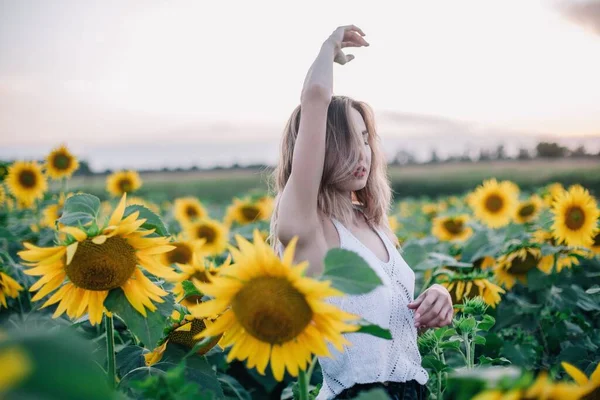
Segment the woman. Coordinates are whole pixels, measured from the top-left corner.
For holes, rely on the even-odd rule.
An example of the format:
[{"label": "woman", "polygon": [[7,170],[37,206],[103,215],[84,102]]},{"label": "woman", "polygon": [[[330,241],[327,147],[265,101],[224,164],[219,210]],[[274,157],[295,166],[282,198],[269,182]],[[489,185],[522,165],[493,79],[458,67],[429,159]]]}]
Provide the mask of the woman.
[{"label": "woman", "polygon": [[286,126],[278,166],[275,172],[277,196],[271,224],[272,243],[278,251],[297,235],[296,261],[309,260],[307,275],[318,276],[324,271],[323,260],[329,249],[339,247],[355,251],[365,259],[384,283],[370,293],[327,299],[348,312],[360,315],[371,322],[390,329],[393,339],[387,340],[359,333],[344,334],[353,346],[345,346],[341,354],[330,344],[331,358],[319,357],[323,377],[323,385],[317,399],[352,398],[360,391],[380,386],[395,399],[424,399],[428,374],[421,366],[421,358],[417,346],[417,329],[449,325],[453,315],[452,303],[448,290],[435,284],[413,301],[415,276],[398,251],[398,242],[388,223],[387,216],[391,200],[391,191],[386,172],[386,165],[375,130],[372,113],[366,104],[341,96],[333,96],[333,61],[343,65],[355,58],[342,52],[342,48],[368,46],[363,33],[358,27],[351,25],[337,28],[323,44],[305,79],[300,104],[294,111]]}]

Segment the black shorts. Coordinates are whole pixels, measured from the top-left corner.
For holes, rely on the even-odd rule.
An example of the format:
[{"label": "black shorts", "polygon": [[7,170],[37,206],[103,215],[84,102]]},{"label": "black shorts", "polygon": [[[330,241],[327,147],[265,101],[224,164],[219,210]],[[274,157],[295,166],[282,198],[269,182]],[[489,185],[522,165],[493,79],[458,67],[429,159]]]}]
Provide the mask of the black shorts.
[{"label": "black shorts", "polygon": [[419,383],[415,380],[411,380],[406,382],[377,382],[365,384],[356,384],[351,387],[344,390],[334,398],[337,399],[351,399],[357,396],[360,392],[370,390],[376,388],[382,388],[392,400],[426,400],[428,391],[426,386]]}]

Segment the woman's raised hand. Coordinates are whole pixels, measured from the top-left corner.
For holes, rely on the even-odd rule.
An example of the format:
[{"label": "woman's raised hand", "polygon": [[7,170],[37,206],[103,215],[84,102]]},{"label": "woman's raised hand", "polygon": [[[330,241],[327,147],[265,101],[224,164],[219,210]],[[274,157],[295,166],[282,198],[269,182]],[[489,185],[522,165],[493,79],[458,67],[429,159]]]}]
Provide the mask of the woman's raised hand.
[{"label": "woman's raised hand", "polygon": [[334,61],[342,65],[354,59],[354,55],[350,54],[345,54],[341,49],[348,47],[358,47],[369,46],[369,43],[364,38],[365,34],[361,29],[353,25],[348,25],[339,27],[333,32],[327,40],[331,42],[335,47]]}]

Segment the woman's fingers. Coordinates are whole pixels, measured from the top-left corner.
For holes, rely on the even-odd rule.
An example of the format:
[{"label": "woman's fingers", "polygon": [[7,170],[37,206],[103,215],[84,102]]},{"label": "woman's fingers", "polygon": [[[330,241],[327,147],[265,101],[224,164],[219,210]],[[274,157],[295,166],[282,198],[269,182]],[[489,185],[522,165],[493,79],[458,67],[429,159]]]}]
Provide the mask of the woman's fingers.
[{"label": "woman's fingers", "polygon": [[341,47],[343,48],[348,47],[360,47],[363,45],[358,43],[349,41],[345,41],[341,43]]}]

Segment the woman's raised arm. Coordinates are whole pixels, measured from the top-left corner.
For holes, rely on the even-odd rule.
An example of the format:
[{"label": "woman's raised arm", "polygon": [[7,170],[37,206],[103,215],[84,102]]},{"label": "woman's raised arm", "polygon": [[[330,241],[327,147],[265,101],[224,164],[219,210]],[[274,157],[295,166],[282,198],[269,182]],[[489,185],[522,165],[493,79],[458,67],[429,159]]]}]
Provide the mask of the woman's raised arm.
[{"label": "woman's raised arm", "polygon": [[327,112],[333,92],[333,62],[345,64],[353,59],[353,55],[343,53],[342,48],[349,47],[360,47],[370,45],[363,39],[364,34],[356,25],[338,27],[323,44],[317,57],[307,73],[301,95],[301,110],[299,130],[294,148],[291,173],[280,198],[277,236],[284,245],[295,235],[300,236],[300,241],[313,235],[318,223],[317,198],[323,171],[325,152]]}]

